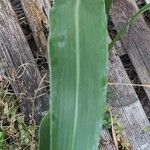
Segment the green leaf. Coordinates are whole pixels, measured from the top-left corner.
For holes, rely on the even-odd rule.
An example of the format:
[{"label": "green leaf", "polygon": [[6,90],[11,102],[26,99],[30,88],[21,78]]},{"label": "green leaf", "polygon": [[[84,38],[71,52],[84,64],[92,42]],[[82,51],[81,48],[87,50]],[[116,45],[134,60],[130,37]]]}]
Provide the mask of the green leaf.
[{"label": "green leaf", "polygon": [[5,139],[4,134],[1,130],[0,132],[0,149],[3,149]]},{"label": "green leaf", "polygon": [[109,14],[110,8],[111,8],[112,0],[105,0],[105,6],[106,14]]},{"label": "green leaf", "polygon": [[[91,1],[87,0],[63,0],[65,1],[55,0],[55,5],[50,12],[50,22],[51,32],[49,38],[49,48],[51,64],[50,74],[51,78],[51,94],[50,117],[50,124],[48,124],[49,117],[46,117],[41,124],[40,137],[40,142],[42,142],[39,150],[96,150],[99,143],[100,135],[100,128],[101,130],[107,91],[107,68],[108,60],[107,29],[107,25],[104,0],[95,0]],[[50,135],[47,134],[49,131],[50,126]]]},{"label": "green leaf", "polygon": [[47,113],[44,117],[41,123],[40,128],[40,134],[39,149],[42,150],[50,150],[50,113]]},{"label": "green leaf", "polygon": [[113,48],[114,44],[119,40],[122,38],[123,38],[123,37],[128,31],[131,25],[133,25],[135,21],[136,21],[139,16],[140,16],[145,12],[150,9],[150,4],[146,4],[148,5],[143,6],[138,12],[129,19],[126,26],[120,30],[112,41],[109,45],[109,49]]}]

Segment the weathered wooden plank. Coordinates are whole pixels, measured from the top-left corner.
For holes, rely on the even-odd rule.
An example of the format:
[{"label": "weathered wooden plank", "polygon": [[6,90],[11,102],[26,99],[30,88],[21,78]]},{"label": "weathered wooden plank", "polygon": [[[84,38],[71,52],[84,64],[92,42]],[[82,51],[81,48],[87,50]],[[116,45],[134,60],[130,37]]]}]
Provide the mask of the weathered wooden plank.
[{"label": "weathered wooden plank", "polygon": [[38,124],[41,120],[42,112],[48,110],[48,96],[45,89],[42,81],[43,81],[37,68],[33,57],[26,39],[18,23],[17,18],[8,0],[1,0],[0,3],[0,62],[2,65],[3,69],[3,73],[12,86],[15,93],[19,101],[18,102],[20,107],[22,111],[25,116],[25,120],[28,122],[31,118],[33,115],[35,119]]},{"label": "weathered wooden plank", "polygon": [[[150,39],[150,31],[145,22],[142,16],[130,27],[129,31],[123,39],[121,40],[122,44],[123,47],[128,54],[135,68],[139,78],[142,84],[150,84]],[[113,4],[113,6],[111,10],[111,17],[114,24],[117,30],[118,30],[124,26],[131,15],[135,14],[138,10],[138,8],[135,2],[136,1],[124,0],[115,0]],[[150,101],[150,88],[144,88],[145,91]]]},{"label": "weathered wooden plank", "polygon": [[48,7],[50,6],[50,2],[42,0],[38,1],[32,0],[22,0],[24,1],[20,1],[22,5],[24,11],[27,19],[32,31],[36,44],[38,48],[39,53],[47,58],[47,41],[44,33],[45,29],[48,29],[48,17],[47,19]]},{"label": "weathered wooden plank", "polygon": [[[112,92],[109,103],[112,108],[112,115],[116,117],[119,124],[121,124],[123,131],[122,133],[125,138],[129,140],[130,145],[132,146],[132,150],[141,150],[145,148],[147,150],[150,148],[150,133],[146,132],[145,129],[146,127],[150,126],[150,124],[146,116],[139,100],[137,96],[133,87],[131,86],[125,86],[111,85],[109,88],[110,92]],[[119,57],[114,54],[116,53],[112,51],[112,53],[110,57],[109,66],[109,82],[126,83],[130,83],[130,81],[124,68]]]},{"label": "weathered wooden plank", "polygon": [[101,140],[100,145],[101,143],[99,150],[116,150],[114,143],[110,134],[108,130],[106,129],[102,129],[101,136]]},{"label": "weathered wooden plank", "polygon": [[52,5],[54,0],[37,0],[38,5],[46,14],[48,16],[49,9],[51,5],[51,3]]},{"label": "weathered wooden plank", "polygon": [[115,45],[114,46],[115,50],[116,48],[116,53],[120,56],[126,55],[128,53],[124,50],[126,49],[123,49],[121,42],[122,41],[117,41]]}]

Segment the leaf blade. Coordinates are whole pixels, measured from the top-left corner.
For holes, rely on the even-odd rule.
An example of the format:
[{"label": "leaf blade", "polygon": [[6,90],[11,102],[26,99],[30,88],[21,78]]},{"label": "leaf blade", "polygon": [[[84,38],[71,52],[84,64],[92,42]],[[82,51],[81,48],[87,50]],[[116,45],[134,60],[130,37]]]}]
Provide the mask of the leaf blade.
[{"label": "leaf blade", "polygon": [[[62,1],[55,0],[55,7],[50,11],[51,33],[49,43],[49,47],[51,59],[51,77],[52,81],[51,92],[51,105],[50,112],[51,110],[50,127],[51,133],[50,142],[51,150],[96,150],[99,140],[99,132],[102,125],[103,115],[107,89],[106,82],[107,84],[107,61],[108,57],[107,50],[107,40],[106,36],[107,31],[106,27],[107,27],[104,1],[94,0],[95,1],[69,0]],[[101,8],[101,14],[98,13]]]},{"label": "leaf blade", "polygon": [[48,112],[44,118],[42,120],[40,127],[40,132],[39,130],[40,134],[39,137],[40,135],[39,146],[39,150],[43,150],[42,149],[46,150],[50,150],[50,112]]}]

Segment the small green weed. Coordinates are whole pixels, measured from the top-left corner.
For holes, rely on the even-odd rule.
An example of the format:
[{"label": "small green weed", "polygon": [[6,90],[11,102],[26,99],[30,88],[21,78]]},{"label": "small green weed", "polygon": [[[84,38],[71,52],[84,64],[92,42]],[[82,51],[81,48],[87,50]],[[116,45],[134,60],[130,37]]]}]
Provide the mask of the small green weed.
[{"label": "small green weed", "polygon": [[128,139],[125,138],[123,134],[123,128],[121,124],[120,124],[115,116],[113,116],[113,124],[114,130],[116,137],[117,142],[118,144],[118,148],[122,150],[130,150],[131,148],[131,146],[128,140]]},{"label": "small green weed", "polygon": [[21,112],[18,105],[17,100],[13,93],[10,92],[6,86],[5,87],[1,86],[0,91],[0,150],[23,150],[21,149],[30,150],[35,150],[37,145],[35,133],[35,128],[32,123],[28,126],[24,123],[24,117]]},{"label": "small green weed", "polygon": [[143,130],[146,132],[150,132],[150,126],[148,126]]},{"label": "small green weed", "polygon": [[109,109],[107,104],[105,107],[104,117],[103,122],[103,128],[111,129],[111,119]]},{"label": "small green weed", "polygon": [[0,150],[3,148],[5,139],[4,136],[4,134],[1,130],[0,133]]}]

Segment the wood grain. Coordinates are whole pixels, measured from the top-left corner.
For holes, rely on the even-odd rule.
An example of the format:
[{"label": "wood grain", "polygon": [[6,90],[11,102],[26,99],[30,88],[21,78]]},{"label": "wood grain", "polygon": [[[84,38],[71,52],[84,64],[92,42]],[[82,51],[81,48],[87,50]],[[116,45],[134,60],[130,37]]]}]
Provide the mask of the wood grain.
[{"label": "wood grain", "polygon": [[100,145],[101,143],[100,148],[99,150],[116,150],[113,140],[108,130],[106,129],[102,129],[101,136],[101,142]]},{"label": "wood grain", "polygon": [[17,97],[18,101],[18,103],[25,117],[26,122],[28,122],[28,124],[32,116],[34,117],[37,123],[39,123],[41,119],[42,115],[42,112],[48,110],[48,96],[44,87],[43,82],[44,78],[41,78],[39,71],[36,66],[35,62],[28,44],[26,39],[18,23],[17,18],[8,0],[1,0],[0,5],[0,39],[0,63],[2,64],[3,68],[3,73],[5,77],[10,83]]},{"label": "wood grain", "polygon": [[[129,142],[132,147],[132,150],[136,150],[141,149],[144,147],[149,148],[150,146],[150,133],[149,133],[143,130],[150,125],[150,124],[146,116],[139,100],[132,86],[119,86],[115,85],[109,87],[110,92],[112,92],[109,102],[112,109],[113,116],[116,116],[117,120],[118,123],[122,125],[123,131],[122,133],[126,140],[127,138]],[[130,83],[130,81],[121,62],[120,58],[116,55],[115,54],[115,50],[113,53],[113,50],[110,57],[109,66],[109,81],[112,82],[126,83]]]},{"label": "wood grain", "polygon": [[[121,40],[122,46],[125,50],[129,56],[135,68],[139,78],[142,84],[150,84],[150,31],[145,22],[142,16],[130,27],[130,28],[128,32],[125,37]],[[124,26],[125,26],[130,16],[131,16],[137,12],[138,10],[138,8],[135,2],[136,1],[126,0],[115,0],[113,4],[113,6],[111,10],[111,17],[113,22],[115,26],[118,31]],[[150,101],[150,88],[144,88],[145,91]]]},{"label": "wood grain", "polygon": [[46,3],[48,2],[43,0],[39,2],[40,1],[30,0],[21,1],[22,6],[25,13],[27,19],[32,31],[34,39],[38,49],[40,55],[45,56],[48,60],[47,55],[47,41],[44,32],[46,30],[48,30],[48,20],[47,15],[48,11],[48,7],[50,4],[49,5]]}]

